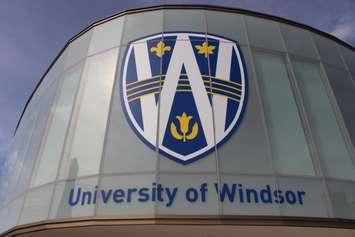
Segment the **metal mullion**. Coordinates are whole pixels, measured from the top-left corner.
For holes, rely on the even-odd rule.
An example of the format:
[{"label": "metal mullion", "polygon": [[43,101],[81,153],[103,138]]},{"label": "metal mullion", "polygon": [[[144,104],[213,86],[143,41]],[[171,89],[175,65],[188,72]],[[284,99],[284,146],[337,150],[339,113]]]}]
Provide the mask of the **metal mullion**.
[{"label": "metal mullion", "polygon": [[[212,99],[211,107],[212,115],[213,136],[214,148],[214,154],[216,170],[216,175],[218,187],[221,187],[222,179],[220,169],[219,158],[216,139],[216,131],[214,106],[213,101],[213,97]],[[208,53],[207,60],[208,68],[209,88],[210,92],[212,93],[212,80],[211,69],[210,56]],[[207,21],[206,10],[202,11],[203,22],[205,26],[205,40],[208,44],[208,37],[207,39],[208,29],[208,25]],[[221,203],[219,194],[217,194],[217,202],[218,214],[220,217],[223,213],[223,204]]]},{"label": "metal mullion", "polygon": [[[156,183],[159,183],[160,177],[160,155],[159,151],[160,147],[160,136],[159,138],[160,130],[160,112],[161,102],[162,80],[162,72],[163,60],[164,56],[162,55],[160,62],[159,84],[160,85],[159,90],[159,97],[157,107],[157,115],[156,136],[156,142],[155,149],[156,157],[155,178]],[[162,12],[162,16],[161,35],[161,39],[164,43],[164,34],[165,30],[164,26],[165,20],[165,15],[166,9],[163,8],[161,12]],[[157,202],[154,202],[154,211],[153,215],[156,216],[158,215],[159,206]]]}]

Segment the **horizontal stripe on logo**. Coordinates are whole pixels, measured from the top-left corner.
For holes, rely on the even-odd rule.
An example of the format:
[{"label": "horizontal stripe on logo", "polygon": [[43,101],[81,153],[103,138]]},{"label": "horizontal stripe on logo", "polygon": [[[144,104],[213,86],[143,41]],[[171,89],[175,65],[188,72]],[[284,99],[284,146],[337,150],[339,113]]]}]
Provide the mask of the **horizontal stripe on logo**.
[{"label": "horizontal stripe on logo", "polygon": [[[127,91],[128,101],[131,102],[144,96],[152,94],[158,94],[161,90],[164,83],[164,76],[157,76],[152,78],[141,81],[134,82],[130,84],[129,83],[130,89],[127,85]],[[233,84],[228,81],[222,79],[212,78],[209,81],[209,77],[204,76],[203,79],[207,94],[211,94],[220,95],[226,97],[235,101],[239,102],[241,90],[235,86],[230,86]],[[191,88],[189,82],[190,79],[188,79],[182,75],[179,80],[176,92],[191,92]]]}]

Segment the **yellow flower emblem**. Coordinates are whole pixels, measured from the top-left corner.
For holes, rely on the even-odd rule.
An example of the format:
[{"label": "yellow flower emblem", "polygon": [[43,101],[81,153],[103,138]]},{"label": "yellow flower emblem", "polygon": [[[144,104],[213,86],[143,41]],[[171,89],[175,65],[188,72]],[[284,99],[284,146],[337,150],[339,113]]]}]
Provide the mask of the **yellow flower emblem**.
[{"label": "yellow flower emblem", "polygon": [[156,46],[151,48],[150,51],[154,53],[155,51],[156,56],[160,57],[161,58],[165,53],[165,51],[170,51],[171,49],[171,47],[169,46],[165,46],[165,43],[163,41],[159,41],[156,45]]},{"label": "yellow flower emblem", "polygon": [[170,126],[170,131],[173,137],[178,140],[182,140],[184,142],[188,141],[186,140],[191,140],[195,139],[198,134],[198,124],[195,122],[189,134],[189,125],[190,121],[192,118],[192,116],[187,115],[184,111],[183,114],[180,116],[176,116],[179,122],[181,134],[179,133],[177,128],[173,121]]},{"label": "yellow flower emblem", "polygon": [[215,46],[211,45],[208,45],[208,42],[206,41],[201,45],[197,45],[195,46],[198,51],[199,54],[204,54],[205,58],[206,56],[206,59],[209,54],[213,54],[213,50],[215,49]]}]

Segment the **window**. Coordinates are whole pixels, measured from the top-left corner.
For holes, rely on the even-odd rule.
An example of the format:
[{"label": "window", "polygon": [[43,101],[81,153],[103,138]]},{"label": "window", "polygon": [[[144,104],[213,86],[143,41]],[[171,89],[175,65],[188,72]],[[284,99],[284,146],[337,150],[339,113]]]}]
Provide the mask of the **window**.
[{"label": "window", "polygon": [[283,57],[259,52],[254,54],[258,79],[261,93],[261,97],[264,107],[266,122],[268,129],[274,163],[277,171],[282,174],[309,175],[314,175],[313,166],[309,150],[293,94],[288,76],[286,65]]},{"label": "window", "polygon": [[323,166],[324,171],[326,176],[338,178],[355,178],[355,169],[338,124],[327,92],[321,77],[320,66],[317,64],[293,60],[294,69],[304,102],[314,138],[318,149]]}]

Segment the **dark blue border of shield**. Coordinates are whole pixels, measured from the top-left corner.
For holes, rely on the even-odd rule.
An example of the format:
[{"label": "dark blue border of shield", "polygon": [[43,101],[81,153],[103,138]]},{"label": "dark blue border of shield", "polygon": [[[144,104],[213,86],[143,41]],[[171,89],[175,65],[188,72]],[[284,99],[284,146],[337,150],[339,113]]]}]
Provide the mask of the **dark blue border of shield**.
[{"label": "dark blue border of shield", "polygon": [[[163,32],[149,35],[132,40],[128,43],[124,55],[123,59],[127,58],[126,57],[129,49],[132,43],[139,40],[156,35],[160,35],[172,33],[184,33],[201,34],[206,36],[206,34],[217,37],[226,39],[235,43],[236,44],[240,54],[245,78],[245,90],[244,105],[242,105],[242,109],[239,117],[236,123],[228,135],[224,138],[217,144],[208,150],[201,154],[193,158],[186,161],[181,160],[167,153],[160,149],[159,148],[159,153],[170,159],[183,165],[187,165],[200,159],[203,158],[213,152],[217,152],[217,149],[221,147],[235,132],[239,127],[244,117],[244,114],[247,107],[249,94],[249,87],[248,74],[244,57],[238,42],[223,36],[223,37],[216,34],[204,33],[199,32],[181,31],[172,31],[170,32]],[[152,150],[156,151],[157,147],[151,144],[137,131],[135,127],[131,121],[125,106],[123,98],[123,85],[122,87],[123,79],[124,65],[124,59],[121,64],[121,69],[119,81],[120,85],[120,102],[129,125],[142,142],[152,149]]]}]

